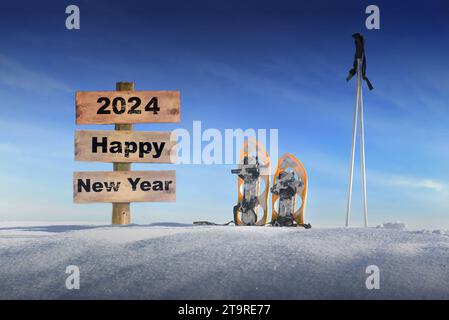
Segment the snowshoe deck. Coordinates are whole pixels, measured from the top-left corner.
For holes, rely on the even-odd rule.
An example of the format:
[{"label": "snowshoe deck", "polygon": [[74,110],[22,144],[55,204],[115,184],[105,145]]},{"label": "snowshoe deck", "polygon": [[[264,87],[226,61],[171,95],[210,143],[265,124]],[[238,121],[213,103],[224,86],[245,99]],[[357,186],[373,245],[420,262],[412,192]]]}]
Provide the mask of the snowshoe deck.
[{"label": "snowshoe deck", "polygon": [[[268,213],[268,200],[270,169],[270,163],[269,156],[264,146],[259,142],[254,139],[247,139],[241,149],[238,169],[232,170],[232,173],[238,174],[238,201],[234,208],[234,221],[236,225],[256,225],[261,226],[266,224]],[[263,214],[258,214],[261,209]]]},{"label": "snowshoe deck", "polygon": [[[304,218],[307,196],[307,173],[301,162],[296,157],[286,152],[278,161],[277,168],[273,178],[272,197],[272,220],[271,224],[274,226],[301,226],[307,229],[311,227],[310,224],[304,224]],[[295,207],[298,196],[301,200],[301,205],[297,210]]]}]

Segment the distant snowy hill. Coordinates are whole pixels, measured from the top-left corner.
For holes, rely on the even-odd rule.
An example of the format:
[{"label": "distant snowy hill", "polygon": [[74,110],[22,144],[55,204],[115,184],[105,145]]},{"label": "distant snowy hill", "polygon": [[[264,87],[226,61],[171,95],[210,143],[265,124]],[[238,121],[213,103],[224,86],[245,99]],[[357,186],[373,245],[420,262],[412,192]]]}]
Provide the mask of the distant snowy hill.
[{"label": "distant snowy hill", "polygon": [[[120,227],[85,225],[36,225],[16,222],[12,224],[0,223],[0,299],[23,298],[41,299],[116,298],[159,299],[319,299],[440,298],[449,299],[449,236],[444,232],[407,231],[393,223],[380,228],[329,228],[305,230],[300,228],[195,226],[174,224],[135,225]],[[66,290],[65,281],[68,276],[65,272],[68,265],[77,265],[80,270],[80,290]],[[368,265],[377,265],[380,271],[380,290],[368,290],[364,284],[368,276],[365,271]]]}]

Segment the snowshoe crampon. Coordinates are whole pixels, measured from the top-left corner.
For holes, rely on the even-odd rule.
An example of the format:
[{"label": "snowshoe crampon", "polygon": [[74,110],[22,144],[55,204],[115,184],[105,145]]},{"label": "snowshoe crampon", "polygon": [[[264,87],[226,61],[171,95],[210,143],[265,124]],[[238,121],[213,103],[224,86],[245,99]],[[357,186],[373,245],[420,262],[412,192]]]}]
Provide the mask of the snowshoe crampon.
[{"label": "snowshoe crampon", "polygon": [[240,158],[238,168],[232,170],[232,173],[238,175],[238,203],[234,207],[234,221],[236,225],[256,225],[260,226],[266,224],[268,207],[269,178],[270,174],[270,162],[268,153],[261,143],[254,139],[248,139],[244,144],[240,152]]},{"label": "snowshoe crampon", "polygon": [[271,189],[272,195],[272,220],[271,224],[274,226],[292,226],[303,227],[307,229],[311,228],[311,224],[304,224],[304,215],[307,197],[307,174],[305,169],[301,162],[291,154],[286,153],[279,159],[277,169],[274,175],[273,181],[273,185]]}]

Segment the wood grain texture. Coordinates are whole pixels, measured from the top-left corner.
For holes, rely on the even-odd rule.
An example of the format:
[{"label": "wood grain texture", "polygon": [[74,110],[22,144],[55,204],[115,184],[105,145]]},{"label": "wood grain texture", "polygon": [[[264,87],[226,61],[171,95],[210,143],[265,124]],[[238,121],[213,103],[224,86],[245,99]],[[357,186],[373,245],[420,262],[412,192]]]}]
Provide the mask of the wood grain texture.
[{"label": "wood grain texture", "polygon": [[[75,132],[75,161],[125,162],[160,163],[174,163],[177,161],[176,140],[171,140],[171,132],[155,132],[133,131],[113,131],[79,130]],[[121,152],[110,152],[112,142],[120,142]],[[99,142],[103,144],[106,140],[106,152],[103,153],[104,148],[97,146]],[[129,147],[126,152],[126,145],[129,141],[136,144]]]},{"label": "wood grain texture", "polygon": [[[141,202],[172,202],[176,201],[176,171],[172,170],[167,170],[163,171],[118,171],[110,172],[106,171],[94,172],[75,172],[73,184],[73,198],[75,203],[111,202],[116,203]],[[136,182],[139,177],[140,179],[134,191],[129,180],[129,178]],[[153,188],[161,185],[156,182],[162,181],[162,190],[153,190]],[[150,182],[144,186],[149,190],[142,190],[144,180]],[[110,188],[113,181],[115,187]]]},{"label": "wood grain texture", "polygon": [[[129,91],[78,91],[76,94],[76,124],[121,124],[144,123],[176,123],[180,122],[180,91]],[[103,104],[98,102],[99,97],[108,97],[111,101],[117,97],[123,97],[127,102],[127,111],[121,114],[116,114],[111,111],[111,114],[97,114],[97,112]],[[141,110],[141,114],[128,114],[129,107],[134,103],[128,103],[128,99],[132,97],[137,97],[141,99],[142,103],[136,110]],[[144,111],[145,106],[153,97],[157,97],[159,110],[157,114],[148,111]],[[106,110],[112,110],[111,104]]]}]

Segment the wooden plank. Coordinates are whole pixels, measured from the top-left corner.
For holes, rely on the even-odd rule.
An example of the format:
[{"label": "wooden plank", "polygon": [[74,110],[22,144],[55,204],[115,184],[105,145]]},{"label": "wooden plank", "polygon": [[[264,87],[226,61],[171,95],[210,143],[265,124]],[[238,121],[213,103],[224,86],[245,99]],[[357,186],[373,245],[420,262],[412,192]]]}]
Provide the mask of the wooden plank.
[{"label": "wooden plank", "polygon": [[166,163],[174,163],[177,161],[176,140],[171,140],[171,132],[165,132],[122,131],[102,131],[80,130],[75,132],[75,161],[124,162]]},{"label": "wooden plank", "polygon": [[[180,91],[129,91],[97,91],[93,92],[80,91],[76,93],[76,124],[120,124],[143,123],[175,123],[180,122]],[[156,108],[156,100],[158,111]]]},{"label": "wooden plank", "polygon": [[74,200],[75,203],[112,202],[117,203],[140,202],[172,202],[176,201],[176,171],[171,170],[165,171],[119,171],[109,172],[105,171],[97,172],[75,172],[73,184]]}]

